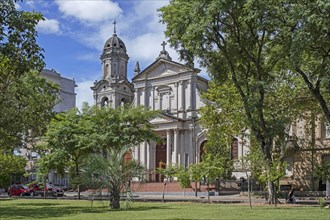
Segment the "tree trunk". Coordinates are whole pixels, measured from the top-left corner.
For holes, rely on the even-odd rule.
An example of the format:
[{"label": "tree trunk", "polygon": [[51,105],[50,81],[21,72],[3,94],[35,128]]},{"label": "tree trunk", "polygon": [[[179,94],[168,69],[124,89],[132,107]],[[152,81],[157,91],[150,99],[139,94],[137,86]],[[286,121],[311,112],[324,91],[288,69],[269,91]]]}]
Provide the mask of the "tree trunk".
[{"label": "tree trunk", "polygon": [[196,180],[194,184],[195,186],[195,197],[197,197],[197,182]]},{"label": "tree trunk", "polygon": [[273,192],[274,186],[273,188],[274,183],[273,182],[269,180],[267,183],[268,187],[268,203],[270,204],[274,204],[274,190]]},{"label": "tree trunk", "polygon": [[81,198],[80,187],[80,183],[77,187],[78,193],[78,200],[82,199]]},{"label": "tree trunk", "polygon": [[210,200],[210,193],[209,186],[209,182],[207,182],[207,186],[208,200],[209,205],[211,203]]},{"label": "tree trunk", "polygon": [[251,191],[250,187],[251,187],[250,183],[250,179],[248,175],[247,176],[248,186],[248,190],[249,204],[251,210],[252,208],[251,193]]},{"label": "tree trunk", "polygon": [[274,202],[276,208],[278,203],[277,192],[277,188],[274,184]]},{"label": "tree trunk", "polygon": [[[47,192],[46,191],[46,174],[43,179],[44,195],[44,199],[46,199]],[[47,173],[47,175],[48,175],[48,174]]]},{"label": "tree trunk", "polygon": [[[78,162],[76,160],[75,163],[75,174],[76,178],[78,178],[79,172]],[[80,185],[79,182],[77,186],[78,196],[78,200],[82,199],[81,198]]]},{"label": "tree trunk", "polygon": [[162,201],[163,203],[164,201],[165,189],[167,181],[167,178],[164,182],[163,188]]},{"label": "tree trunk", "polygon": [[120,207],[120,189],[115,190],[113,191],[111,196],[110,197],[110,208],[115,209],[119,209]]}]

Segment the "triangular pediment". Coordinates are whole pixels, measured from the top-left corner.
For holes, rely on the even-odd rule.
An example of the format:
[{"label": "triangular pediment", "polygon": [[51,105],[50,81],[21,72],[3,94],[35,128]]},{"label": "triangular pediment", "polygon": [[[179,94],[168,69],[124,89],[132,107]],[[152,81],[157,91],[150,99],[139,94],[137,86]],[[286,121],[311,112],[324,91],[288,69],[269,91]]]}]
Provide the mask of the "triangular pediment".
[{"label": "triangular pediment", "polygon": [[187,66],[170,60],[163,59],[159,59],[150,65],[140,73],[134,77],[133,78],[132,80],[135,81],[149,79],[166,77],[180,74],[181,73],[190,71],[194,71],[194,69],[192,69]]}]

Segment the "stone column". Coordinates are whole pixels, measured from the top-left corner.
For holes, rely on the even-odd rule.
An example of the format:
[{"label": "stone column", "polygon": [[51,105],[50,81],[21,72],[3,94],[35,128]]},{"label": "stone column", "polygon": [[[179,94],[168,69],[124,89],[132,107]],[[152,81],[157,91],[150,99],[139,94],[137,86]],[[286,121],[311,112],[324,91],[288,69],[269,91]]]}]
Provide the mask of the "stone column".
[{"label": "stone column", "polygon": [[151,92],[150,90],[151,94],[151,106],[150,106],[152,110],[155,110],[155,104],[154,99],[155,91],[155,87],[153,87],[155,86],[151,87]]},{"label": "stone column", "polygon": [[142,101],[141,105],[145,106],[146,103],[145,102],[146,93],[145,95],[146,91],[146,89],[144,88],[139,89],[141,90],[141,97],[142,95],[140,102]]},{"label": "stone column", "polygon": [[150,150],[151,148],[150,143],[146,142],[145,141],[146,147],[146,155],[147,153],[146,158],[146,166],[147,170],[150,170],[151,166],[151,157],[149,156],[151,156],[150,152],[151,154]]},{"label": "stone column", "polygon": [[180,111],[179,117],[183,117],[184,106],[185,95],[184,88],[184,81],[180,81],[178,85],[178,111]]},{"label": "stone column", "polygon": [[188,143],[189,149],[188,147],[189,151],[188,149],[189,159],[189,163],[194,163],[194,155],[193,140],[193,130],[190,128],[188,132]]},{"label": "stone column", "polygon": [[174,83],[174,104],[173,109],[174,111],[178,111],[179,107],[178,109],[178,83],[176,83],[178,82]]},{"label": "stone column", "polygon": [[174,141],[173,146],[174,144],[173,159],[173,164],[177,164],[176,165],[178,164],[178,159],[177,161],[178,155],[178,149],[179,131],[180,130],[176,129],[174,131]]},{"label": "stone column", "polygon": [[167,130],[167,141],[166,156],[166,165],[169,166],[171,165],[171,130]]},{"label": "stone column", "polygon": [[180,165],[184,165],[184,161],[185,147],[185,130],[181,130],[180,133],[181,133],[180,138],[180,157],[179,159]]},{"label": "stone column", "polygon": [[192,93],[192,81],[190,80],[186,83],[188,83],[187,86],[187,93],[190,95],[188,99],[187,98],[187,103],[186,110],[192,110],[192,102],[191,102],[193,94]]},{"label": "stone column", "polygon": [[136,94],[135,92],[136,96],[136,103],[138,107],[140,104],[140,89],[136,89]]},{"label": "stone column", "polygon": [[157,110],[162,110],[162,99],[163,97],[162,96],[164,95],[159,93],[158,95],[158,99],[159,103],[158,102],[159,106],[159,109]]}]

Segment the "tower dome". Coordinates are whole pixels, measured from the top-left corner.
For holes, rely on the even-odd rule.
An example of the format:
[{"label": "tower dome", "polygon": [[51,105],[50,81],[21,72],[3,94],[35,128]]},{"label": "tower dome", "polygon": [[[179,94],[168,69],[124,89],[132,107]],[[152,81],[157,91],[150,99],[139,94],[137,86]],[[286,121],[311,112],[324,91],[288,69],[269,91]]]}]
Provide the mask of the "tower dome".
[{"label": "tower dome", "polygon": [[116,21],[114,21],[114,31],[112,36],[105,42],[103,52],[100,57],[102,62],[102,78],[107,80],[111,83],[115,83],[119,80],[123,80],[128,81],[127,78],[127,66],[129,57],[128,56],[126,52],[126,47],[123,41],[117,36],[116,31]]},{"label": "tower dome", "polygon": [[123,41],[118,37],[116,33],[114,33],[106,42],[104,46],[104,50],[107,50],[116,48],[117,49],[121,49],[125,51],[126,53],[126,47]]}]

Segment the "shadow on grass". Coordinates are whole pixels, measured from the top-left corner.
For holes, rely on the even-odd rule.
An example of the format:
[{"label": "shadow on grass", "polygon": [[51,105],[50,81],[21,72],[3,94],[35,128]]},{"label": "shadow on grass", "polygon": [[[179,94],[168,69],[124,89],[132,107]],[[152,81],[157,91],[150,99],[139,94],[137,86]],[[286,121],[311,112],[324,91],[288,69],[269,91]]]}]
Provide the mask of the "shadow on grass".
[{"label": "shadow on grass", "polygon": [[[159,209],[163,210],[168,209],[173,209],[173,207],[163,206],[141,206],[139,207],[132,207],[127,210],[123,210],[126,211],[140,211],[155,210]],[[123,205],[122,209],[124,207]]]},{"label": "shadow on grass", "polygon": [[24,204],[17,204],[23,206],[19,207],[16,206],[10,207],[11,206],[3,207],[0,206],[1,219],[25,218],[42,219],[47,219],[51,217],[58,217],[69,216],[81,213],[104,213],[110,210],[105,207],[99,207],[91,208],[72,206],[57,206],[53,204],[43,203],[39,204],[35,204],[29,207],[24,207]]},{"label": "shadow on grass", "polygon": [[[56,206],[60,205],[63,206],[63,204],[59,204],[53,203],[41,202],[43,203],[37,203],[29,204],[29,206],[40,206],[45,207]],[[23,207],[27,205],[26,203],[15,203],[15,206]]]},{"label": "shadow on grass", "polygon": [[51,217],[53,218],[60,217],[68,217],[83,213],[89,214],[87,213],[99,214],[113,212],[139,211],[143,211],[163,209],[173,209],[167,206],[144,206],[132,207],[127,210],[125,209],[125,205],[121,205],[121,207],[119,210],[115,210],[109,209],[107,205],[103,206],[96,207],[74,206],[45,202],[29,204],[21,202],[23,203],[16,203],[12,206],[0,206],[0,219],[26,219],[24,218],[33,219],[47,219]]}]

